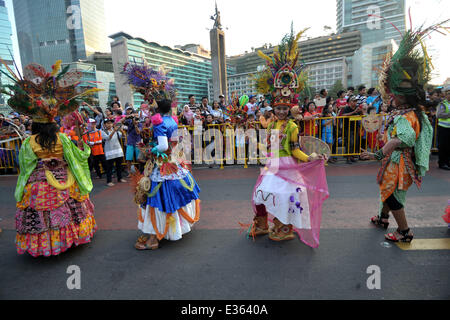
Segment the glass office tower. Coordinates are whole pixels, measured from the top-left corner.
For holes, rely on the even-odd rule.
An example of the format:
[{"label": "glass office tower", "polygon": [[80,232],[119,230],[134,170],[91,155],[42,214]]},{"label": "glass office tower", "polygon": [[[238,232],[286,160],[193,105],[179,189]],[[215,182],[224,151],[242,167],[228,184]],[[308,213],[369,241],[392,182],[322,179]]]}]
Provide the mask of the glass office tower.
[{"label": "glass office tower", "polygon": [[336,4],[337,14],[337,32],[342,32],[359,31],[361,35],[361,48],[357,50],[351,60],[346,61],[352,67],[351,81],[352,85],[356,86],[363,83],[367,86],[377,86],[379,69],[385,55],[389,51],[397,44],[398,45],[406,29],[405,24],[405,0],[337,0]]},{"label": "glass office tower", "polygon": [[22,67],[32,62],[42,64],[47,70],[59,59],[66,63],[85,59],[96,51],[101,52],[110,51],[106,34],[106,25],[104,13],[104,0],[14,0],[13,3]]},{"label": "glass office tower", "polygon": [[[15,68],[13,64],[13,47],[11,37],[12,33],[11,24],[9,18],[7,9],[4,1],[0,0],[0,56],[7,65],[15,72]],[[9,110],[6,104],[8,97],[0,93],[0,112],[5,112]],[[9,78],[2,74],[0,74],[0,81],[2,85],[7,84],[12,82]],[[8,73],[7,68],[2,64],[0,64],[1,70]]]},{"label": "glass office tower", "polygon": [[[131,90],[129,86],[125,84],[125,79],[120,73],[123,69],[123,65],[128,61],[135,61],[141,63],[145,60],[149,66],[156,70],[162,66],[169,71],[168,76],[174,79],[178,91],[177,98],[178,105],[188,103],[188,94],[195,94],[198,103],[202,97],[208,97],[208,79],[212,77],[211,59],[201,55],[166,46],[153,42],[149,42],[141,38],[135,38],[123,32],[109,36],[115,41],[111,43],[111,48],[116,84],[117,93],[122,103],[128,102],[133,104],[137,108],[143,100],[141,94],[131,94]],[[234,74],[235,69],[232,65],[227,68],[227,75]]]}]

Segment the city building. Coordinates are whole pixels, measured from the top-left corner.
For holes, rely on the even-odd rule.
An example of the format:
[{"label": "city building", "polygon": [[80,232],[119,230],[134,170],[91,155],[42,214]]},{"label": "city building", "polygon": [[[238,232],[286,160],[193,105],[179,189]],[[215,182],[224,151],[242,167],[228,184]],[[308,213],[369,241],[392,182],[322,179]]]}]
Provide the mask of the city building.
[{"label": "city building", "polygon": [[[15,72],[15,67],[13,61],[13,49],[11,37],[12,33],[11,25],[8,14],[7,8],[4,1],[0,0],[0,56],[8,67]],[[11,110],[7,103],[8,96],[0,93],[0,112],[6,113]],[[3,85],[7,84],[11,84],[12,82],[8,77],[3,74],[0,74],[0,83]],[[1,70],[8,73],[7,68],[1,62],[0,66]]]},{"label": "city building", "polygon": [[[227,94],[226,101],[229,102],[231,101],[231,97],[234,93],[240,96],[245,94],[248,95],[257,95],[254,78],[253,80],[254,73],[249,72],[247,73],[243,73],[228,75],[227,80]],[[210,102],[214,100],[218,101],[218,99],[214,97],[213,90],[213,86],[212,79],[208,79],[208,98]]]},{"label": "city building", "polygon": [[[334,34],[310,39],[298,42],[298,46],[301,56],[301,60],[306,64],[307,68],[305,69],[308,74],[308,85],[317,91],[323,88],[327,89],[331,89],[336,81],[340,80],[343,86],[348,86],[353,85],[351,70],[351,64],[349,64],[354,54],[361,46],[361,37],[359,31],[345,32],[347,33]],[[235,65],[237,74],[252,74],[264,68],[265,62],[256,52],[260,50],[267,55],[272,55],[275,47],[267,44],[259,48],[253,48],[252,52],[234,56],[229,58],[229,64]]]},{"label": "city building", "polygon": [[85,61],[85,62],[93,64],[95,64],[97,68],[97,71],[102,71],[109,72],[113,73],[115,71],[113,69],[112,56],[110,52],[106,53],[99,52],[95,52],[95,53],[88,57]]},{"label": "city building", "polygon": [[207,50],[202,46],[198,44],[187,44],[185,45],[175,45],[175,48],[179,49],[183,51],[186,51],[194,53],[208,58],[211,58],[211,52]]},{"label": "city building", "polygon": [[359,31],[361,35],[361,47],[356,51],[354,56],[348,62],[353,85],[363,84],[367,86],[376,86],[378,82],[379,69],[385,55],[396,47],[406,29],[405,22],[405,0],[337,0],[336,4],[337,14],[337,32],[341,33],[355,31]]},{"label": "city building", "polygon": [[70,69],[82,72],[83,76],[81,82],[80,87],[85,88],[98,88],[103,90],[96,93],[92,96],[95,100],[95,106],[99,106],[104,109],[116,94],[114,74],[113,72],[100,71],[95,64],[83,62],[75,62],[71,63],[61,64],[63,69],[66,65],[70,65]]},{"label": "city building", "polygon": [[345,57],[338,58],[333,58],[325,60],[306,63],[306,71],[308,75],[308,86],[318,93],[322,89],[326,89],[329,91],[337,81],[341,81],[342,85],[347,88],[348,84],[347,80],[348,72],[347,63]]},{"label": "city building", "polygon": [[[128,102],[137,107],[144,101],[142,95],[133,93],[130,87],[126,82],[125,76],[121,73],[126,62],[133,61],[141,63],[145,61],[148,65],[156,70],[163,66],[168,72],[168,76],[174,79],[178,92],[177,99],[178,105],[188,104],[188,94],[194,94],[199,102],[202,96],[208,97],[208,81],[212,76],[211,59],[205,56],[195,53],[147,41],[141,38],[135,38],[123,32],[119,32],[110,36],[114,40],[111,43],[111,49],[117,95],[122,103]],[[235,68],[231,67],[227,67],[227,75],[235,73]]]},{"label": "city building", "polygon": [[109,52],[108,39],[106,33],[106,22],[104,14],[104,0],[13,0],[14,12],[16,24],[17,34],[22,66],[34,62],[42,65],[47,69],[51,68],[55,61],[60,59],[65,63],[87,59],[92,54],[96,52]]}]

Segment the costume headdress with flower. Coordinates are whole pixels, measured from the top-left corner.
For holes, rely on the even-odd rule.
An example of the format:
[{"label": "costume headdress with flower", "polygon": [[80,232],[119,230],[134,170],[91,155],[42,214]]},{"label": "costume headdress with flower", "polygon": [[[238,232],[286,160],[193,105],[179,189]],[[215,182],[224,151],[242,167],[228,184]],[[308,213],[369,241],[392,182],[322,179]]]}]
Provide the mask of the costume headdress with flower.
[{"label": "costume headdress with flower", "polygon": [[261,51],[257,51],[259,56],[266,60],[266,68],[255,76],[257,91],[270,97],[270,104],[274,107],[281,105],[285,105],[291,107],[295,105],[295,100],[299,93],[305,88],[306,78],[306,74],[303,70],[306,65],[299,60],[300,54],[298,47],[298,41],[302,35],[307,29],[301,31],[295,35],[291,26],[291,33],[284,36],[279,46],[274,49],[273,55],[268,56]]},{"label": "costume headdress with flower", "polygon": [[79,106],[79,102],[88,96],[102,90],[97,88],[83,88],[79,87],[82,77],[82,73],[78,71],[69,71],[70,65],[61,70],[61,60],[58,60],[52,67],[52,72],[47,72],[43,66],[35,63],[31,63],[25,67],[23,76],[17,71],[17,75],[2,61],[9,73],[0,71],[13,81],[14,84],[2,85],[2,93],[12,97],[8,100],[8,105],[17,112],[32,117],[34,122],[45,123],[55,122],[54,118],[58,116],[62,117],[76,110]]},{"label": "costume headdress with flower", "polygon": [[174,101],[176,96],[176,89],[174,85],[174,79],[169,79],[167,76],[168,71],[162,67],[157,71],[151,68],[146,62],[140,63],[133,61],[125,64],[122,73],[127,77],[126,83],[130,85],[134,91],[143,95],[145,101],[148,101],[152,106],[156,102],[165,99]]}]

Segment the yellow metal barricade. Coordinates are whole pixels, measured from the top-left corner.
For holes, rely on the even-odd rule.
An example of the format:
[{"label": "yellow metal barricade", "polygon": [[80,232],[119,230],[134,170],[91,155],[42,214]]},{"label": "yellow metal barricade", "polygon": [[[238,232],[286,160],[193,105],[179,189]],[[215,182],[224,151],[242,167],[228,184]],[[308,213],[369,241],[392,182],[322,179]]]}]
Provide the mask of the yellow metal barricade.
[{"label": "yellow metal barricade", "polygon": [[10,170],[14,171],[18,173],[20,168],[19,167],[19,152],[21,145],[21,139],[18,137],[12,137],[0,141],[0,169],[5,173]]}]

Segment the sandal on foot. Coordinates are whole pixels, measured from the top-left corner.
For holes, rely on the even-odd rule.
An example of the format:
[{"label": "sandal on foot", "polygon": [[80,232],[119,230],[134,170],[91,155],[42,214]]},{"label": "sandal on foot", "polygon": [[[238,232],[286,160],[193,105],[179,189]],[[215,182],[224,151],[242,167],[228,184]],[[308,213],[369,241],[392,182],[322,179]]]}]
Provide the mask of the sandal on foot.
[{"label": "sandal on foot", "polygon": [[269,239],[275,241],[285,241],[294,239],[295,237],[293,233],[293,229],[292,225],[286,225],[282,223],[277,219],[275,218],[273,222],[274,222],[274,226],[271,230],[269,234]]},{"label": "sandal on foot", "polygon": [[388,223],[389,216],[386,216],[388,217],[382,215],[380,216],[376,215],[376,216],[371,217],[370,221],[376,226],[379,227],[383,227],[381,228],[387,229],[389,225],[389,221]]},{"label": "sandal on foot", "polygon": [[158,249],[158,242],[154,243],[150,243],[152,242],[148,239],[150,238],[145,236],[140,236],[135,244],[135,248],[139,250],[154,250]]},{"label": "sandal on foot", "polygon": [[393,233],[391,233],[385,234],[385,239],[394,242],[410,242],[412,241],[414,236],[412,232],[411,233],[409,227],[408,229],[401,231],[398,229]]}]

